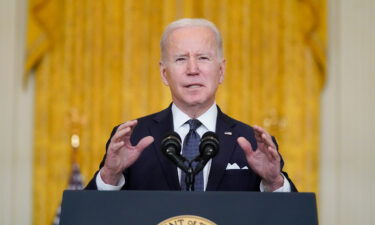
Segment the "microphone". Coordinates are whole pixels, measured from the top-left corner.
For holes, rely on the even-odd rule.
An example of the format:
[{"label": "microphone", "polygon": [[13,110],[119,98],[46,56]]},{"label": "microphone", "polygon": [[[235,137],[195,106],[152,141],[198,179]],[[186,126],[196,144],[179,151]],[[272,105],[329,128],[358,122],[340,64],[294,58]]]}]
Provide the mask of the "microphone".
[{"label": "microphone", "polygon": [[169,159],[178,167],[183,171],[187,173],[189,169],[189,167],[183,163],[187,160],[180,154],[181,150],[181,139],[179,135],[175,132],[173,132],[169,134],[162,140],[161,145],[161,150],[165,155],[168,159]]},{"label": "microphone", "polygon": [[196,174],[200,172],[204,167],[210,159],[216,156],[219,150],[219,141],[217,136],[214,132],[208,131],[202,136],[200,145],[199,146],[200,155],[193,160],[198,162],[194,170],[194,174]]}]

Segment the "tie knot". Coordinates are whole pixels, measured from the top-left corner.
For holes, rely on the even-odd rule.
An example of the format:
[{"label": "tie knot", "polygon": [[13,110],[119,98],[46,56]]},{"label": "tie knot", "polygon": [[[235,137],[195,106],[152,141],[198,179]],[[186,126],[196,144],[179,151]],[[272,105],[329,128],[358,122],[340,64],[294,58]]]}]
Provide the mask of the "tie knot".
[{"label": "tie knot", "polygon": [[196,119],[191,119],[187,121],[188,125],[189,123],[190,129],[191,130],[197,131],[196,130],[201,124],[202,123],[198,120]]}]

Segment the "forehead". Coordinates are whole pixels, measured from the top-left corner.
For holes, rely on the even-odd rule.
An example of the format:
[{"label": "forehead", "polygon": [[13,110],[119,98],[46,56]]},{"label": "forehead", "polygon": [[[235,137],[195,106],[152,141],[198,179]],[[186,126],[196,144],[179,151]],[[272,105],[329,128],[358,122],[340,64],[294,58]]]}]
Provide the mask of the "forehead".
[{"label": "forehead", "polygon": [[217,45],[216,41],[215,34],[210,28],[202,26],[197,26],[195,27],[188,27],[178,28],[172,31],[167,39],[166,46],[168,51],[173,50],[204,50],[215,49]]}]

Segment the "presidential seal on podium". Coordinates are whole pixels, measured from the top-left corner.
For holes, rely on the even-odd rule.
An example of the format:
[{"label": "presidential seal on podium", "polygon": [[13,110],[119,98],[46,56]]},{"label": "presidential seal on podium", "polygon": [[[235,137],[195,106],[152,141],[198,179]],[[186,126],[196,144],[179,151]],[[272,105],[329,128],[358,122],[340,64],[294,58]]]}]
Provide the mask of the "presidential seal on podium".
[{"label": "presidential seal on podium", "polygon": [[160,225],[217,225],[217,224],[205,218],[193,215],[179,215],[181,216],[177,216],[169,218],[157,224]]}]

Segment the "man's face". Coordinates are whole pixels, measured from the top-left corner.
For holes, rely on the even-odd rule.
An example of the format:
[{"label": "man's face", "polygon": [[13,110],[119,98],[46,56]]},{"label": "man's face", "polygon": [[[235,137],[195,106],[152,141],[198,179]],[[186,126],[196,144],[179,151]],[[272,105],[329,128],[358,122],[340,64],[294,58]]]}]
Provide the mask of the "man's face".
[{"label": "man's face", "polygon": [[214,32],[205,27],[186,27],[174,30],[169,36],[166,43],[163,61],[160,64],[160,70],[163,82],[166,85],[170,87],[173,101],[179,108],[184,109],[191,107],[206,108],[210,107],[215,101],[215,94],[219,84],[223,82],[224,74],[225,61],[218,56],[217,45]]}]

